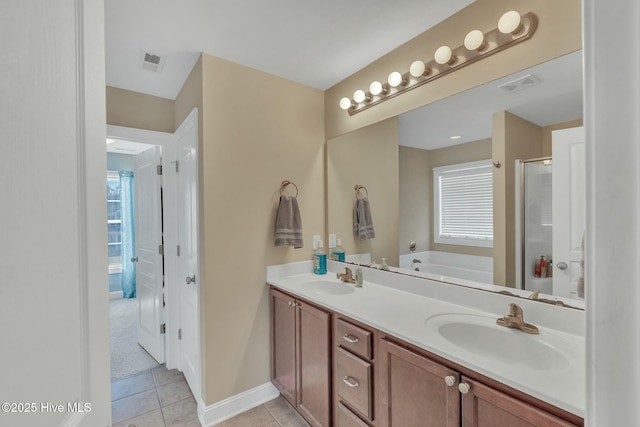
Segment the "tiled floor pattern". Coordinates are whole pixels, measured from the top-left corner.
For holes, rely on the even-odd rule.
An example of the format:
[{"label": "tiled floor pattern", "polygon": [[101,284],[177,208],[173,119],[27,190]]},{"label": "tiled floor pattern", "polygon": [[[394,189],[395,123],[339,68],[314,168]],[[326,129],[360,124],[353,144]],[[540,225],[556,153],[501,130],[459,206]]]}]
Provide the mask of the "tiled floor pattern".
[{"label": "tiled floor pattern", "polygon": [[[112,415],[113,427],[125,427],[132,424],[138,427],[201,427],[197,417],[196,403],[183,375],[176,370],[167,370],[163,365],[145,372],[112,382]],[[309,425],[281,396],[266,403],[241,414],[220,424],[221,427],[308,427]]]},{"label": "tiled floor pattern", "polygon": [[113,382],[111,391],[112,397],[112,421],[114,427],[125,427],[132,423],[137,427],[201,427],[197,417],[196,403],[182,373],[176,370],[167,370],[163,365],[148,371]]}]

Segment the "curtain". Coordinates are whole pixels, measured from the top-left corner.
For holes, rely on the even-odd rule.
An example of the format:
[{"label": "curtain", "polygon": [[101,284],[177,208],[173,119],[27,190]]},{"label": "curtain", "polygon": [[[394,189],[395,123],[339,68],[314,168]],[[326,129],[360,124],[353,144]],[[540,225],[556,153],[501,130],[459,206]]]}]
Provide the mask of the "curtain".
[{"label": "curtain", "polygon": [[136,298],[136,263],[130,260],[135,257],[134,202],[134,181],[133,172],[127,171],[119,171],[121,194],[121,221],[122,255],[122,289],[124,298]]}]

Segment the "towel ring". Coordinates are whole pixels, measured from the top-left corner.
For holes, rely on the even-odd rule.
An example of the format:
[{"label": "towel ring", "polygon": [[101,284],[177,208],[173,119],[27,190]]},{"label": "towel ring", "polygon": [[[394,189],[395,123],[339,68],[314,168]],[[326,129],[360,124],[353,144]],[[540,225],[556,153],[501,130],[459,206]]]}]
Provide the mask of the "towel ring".
[{"label": "towel ring", "polygon": [[280,195],[283,195],[283,191],[287,186],[291,184],[292,185],[295,187],[296,193],[295,197],[297,197],[299,192],[298,188],[296,184],[288,180],[283,180],[281,184]]},{"label": "towel ring", "polygon": [[358,198],[358,193],[361,189],[365,191],[365,197],[369,198],[368,197],[368,191],[365,186],[359,185],[355,185],[354,188],[356,192],[356,198]]}]

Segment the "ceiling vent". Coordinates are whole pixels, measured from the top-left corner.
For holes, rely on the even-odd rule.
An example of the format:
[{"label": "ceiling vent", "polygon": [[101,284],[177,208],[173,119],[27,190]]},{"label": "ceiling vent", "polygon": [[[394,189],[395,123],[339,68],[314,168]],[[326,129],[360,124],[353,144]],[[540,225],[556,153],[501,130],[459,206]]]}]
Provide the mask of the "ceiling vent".
[{"label": "ceiling vent", "polygon": [[166,58],[162,56],[155,54],[147,52],[142,52],[142,68],[151,71],[158,73],[162,72]]},{"label": "ceiling vent", "polygon": [[502,89],[510,93],[513,93],[527,89],[536,85],[540,83],[540,80],[534,75],[530,74],[499,86]]}]

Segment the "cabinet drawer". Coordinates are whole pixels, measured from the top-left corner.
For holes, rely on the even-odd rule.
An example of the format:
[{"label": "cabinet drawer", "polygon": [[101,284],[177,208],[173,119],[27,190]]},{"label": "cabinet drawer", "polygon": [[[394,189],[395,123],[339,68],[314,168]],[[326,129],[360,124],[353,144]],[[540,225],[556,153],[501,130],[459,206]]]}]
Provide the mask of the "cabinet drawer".
[{"label": "cabinet drawer", "polygon": [[336,361],[336,379],[338,396],[343,400],[347,402],[369,420],[373,420],[372,383],[372,367],[371,363],[365,361],[338,347]]},{"label": "cabinet drawer", "polygon": [[347,349],[354,353],[359,355],[367,359],[371,360],[373,355],[372,352],[372,332],[366,330],[345,321],[337,318],[335,335],[336,345]]},{"label": "cabinet drawer", "polygon": [[338,427],[370,427],[364,422],[350,410],[341,403],[338,403]]}]

